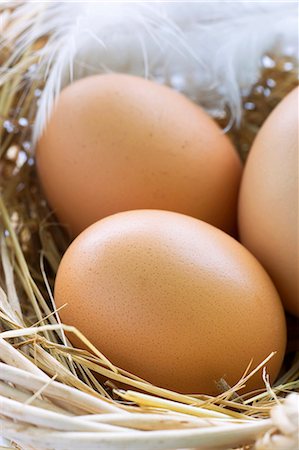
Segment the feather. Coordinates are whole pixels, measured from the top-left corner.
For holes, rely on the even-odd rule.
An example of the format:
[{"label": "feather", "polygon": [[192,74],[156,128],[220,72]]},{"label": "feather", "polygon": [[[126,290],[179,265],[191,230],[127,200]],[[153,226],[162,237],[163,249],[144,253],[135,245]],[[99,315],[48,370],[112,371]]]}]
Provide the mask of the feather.
[{"label": "feather", "polygon": [[213,116],[220,116],[226,108],[230,110],[231,122],[240,122],[242,111],[241,95],[244,90],[249,90],[259,77],[262,56],[269,52],[278,55],[291,50],[296,56],[298,13],[297,3],[289,2],[238,1],[234,2],[99,2],[28,2],[15,9],[15,18],[27,17],[26,21],[16,20],[10,35],[19,36],[16,54],[21,52],[42,36],[49,36],[46,46],[36,52],[40,62],[31,73],[32,77],[44,77],[46,81],[40,101],[34,129],[34,141],[40,137],[60,90],[74,80],[90,75],[106,72],[124,72],[148,78],[180,91],[203,107]]}]

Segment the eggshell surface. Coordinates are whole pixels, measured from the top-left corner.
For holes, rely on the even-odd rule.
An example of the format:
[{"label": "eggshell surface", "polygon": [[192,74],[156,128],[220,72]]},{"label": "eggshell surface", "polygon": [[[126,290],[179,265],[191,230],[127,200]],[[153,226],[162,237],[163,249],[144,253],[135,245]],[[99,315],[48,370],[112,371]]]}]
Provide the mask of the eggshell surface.
[{"label": "eggshell surface", "polygon": [[260,130],[252,146],[245,168],[241,186],[239,202],[239,226],[241,242],[256,256],[268,272],[275,284],[286,309],[291,313],[299,317],[299,308],[298,223],[298,127],[299,123],[298,112],[298,88],[290,93],[272,112]]},{"label": "eggshell surface", "polygon": [[[284,355],[286,337],[285,320],[282,306],[276,290],[267,274],[255,258],[240,244],[225,233],[202,221],[174,212],[151,210],[139,210],[116,214],[95,223],[78,236],[70,246],[63,257],[57,275],[54,294],[57,307],[68,304],[59,312],[63,321],[76,327],[114,364],[159,386],[181,392],[217,393],[215,382],[224,377],[231,386],[239,380],[252,358],[255,367],[274,350],[278,352],[266,366],[273,382],[278,372]],[[262,387],[263,382],[260,374],[255,376],[248,382],[247,389]],[[72,342],[79,346],[83,344],[71,335]]]},{"label": "eggshell surface", "polygon": [[38,171],[44,192],[51,206],[61,222],[69,227],[71,234],[75,235],[97,220],[117,212],[135,209],[165,209],[179,212],[199,218],[229,232],[233,230],[236,223],[236,210],[241,168],[241,163],[232,144],[219,127],[202,109],[180,94],[169,88],[138,77],[118,74],[110,74],[85,78],[72,84],[62,91],[45,131],[38,144],[36,154]]}]

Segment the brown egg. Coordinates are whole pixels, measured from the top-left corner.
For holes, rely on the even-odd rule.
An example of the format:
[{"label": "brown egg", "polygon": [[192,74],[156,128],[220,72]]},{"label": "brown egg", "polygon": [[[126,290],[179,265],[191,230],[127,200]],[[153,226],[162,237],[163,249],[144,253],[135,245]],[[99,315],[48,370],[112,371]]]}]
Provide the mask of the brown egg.
[{"label": "brown egg", "polygon": [[46,129],[37,146],[37,166],[42,186],[48,200],[61,222],[67,225],[74,236],[99,219],[117,212],[134,209],[165,209],[184,213],[201,219],[229,232],[235,226],[238,190],[241,172],[241,163],[231,143],[218,126],[205,112],[182,95],[169,88],[141,78],[121,74],[89,77],[73,83],[62,92]]},{"label": "brown egg", "polygon": [[[274,382],[284,355],[286,336],[284,313],[277,293],[270,279],[258,261],[240,244],[222,231],[202,221],[173,212],[152,210],[139,210],[120,213],[101,220],[88,228],[75,239],[65,254],[58,271],[55,287],[55,298],[57,307],[67,304],[60,312],[63,322],[75,326],[84,333],[87,338],[116,365],[157,385],[182,392],[198,392],[212,394],[217,392],[215,382],[223,377],[232,385],[238,381],[252,358],[254,368],[273,351],[277,351],[276,355],[266,366]],[[262,387],[263,382],[260,373],[248,383],[247,389]],[[70,337],[76,345],[81,345],[79,341]]]},{"label": "brown egg", "polygon": [[274,110],[263,125],[254,142],[247,161],[241,186],[239,202],[239,226],[241,242],[259,259],[275,283],[285,308],[291,313],[299,316],[299,284],[298,255],[299,251],[298,242],[298,103],[298,88],[290,93]]}]

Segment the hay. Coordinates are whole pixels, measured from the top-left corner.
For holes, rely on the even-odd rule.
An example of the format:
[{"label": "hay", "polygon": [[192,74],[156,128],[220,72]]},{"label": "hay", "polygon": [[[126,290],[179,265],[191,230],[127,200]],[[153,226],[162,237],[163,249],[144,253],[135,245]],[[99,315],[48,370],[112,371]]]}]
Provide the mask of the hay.
[{"label": "hay", "polygon": [[[292,339],[292,348],[285,361],[284,372],[274,386],[270,386],[264,372],[265,390],[242,395],[242,388],[252,373],[263,368],[266,361],[248,371],[236,386],[228,387],[223,379],[220,383],[222,390],[217,397],[202,395],[184,395],[159,388],[115,366],[76,329],[61,324],[53,303],[52,292],[55,274],[62,255],[68,244],[68,239],[55,220],[44,200],[38,186],[30,143],[31,127],[42,82],[39,78],[33,83],[29,84],[26,74],[35,62],[34,49],[27,49],[16,61],[12,59],[14,42],[8,41],[0,49],[0,254],[0,408],[0,433],[23,449],[121,449],[218,448],[247,447],[255,443],[256,449],[296,448],[296,410],[299,398],[294,394],[285,399],[285,395],[299,389],[299,362],[298,341]],[[259,127],[272,109],[297,83],[297,69],[294,60],[284,57],[273,61],[270,68],[265,68],[261,79],[244,101],[244,117],[240,128],[230,130],[230,134],[244,158]],[[0,35],[9,35],[10,9],[8,3],[0,7]],[[65,336],[65,331],[75,333],[85,344],[89,350],[73,349]],[[103,386],[93,374],[101,374],[107,381]],[[130,390],[122,390],[123,385],[129,386]]]}]

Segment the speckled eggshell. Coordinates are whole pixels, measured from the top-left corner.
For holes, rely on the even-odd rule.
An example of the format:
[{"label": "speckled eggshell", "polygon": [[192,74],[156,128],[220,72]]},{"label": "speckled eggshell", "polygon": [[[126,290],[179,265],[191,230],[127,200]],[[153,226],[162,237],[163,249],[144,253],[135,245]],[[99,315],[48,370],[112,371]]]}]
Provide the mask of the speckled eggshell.
[{"label": "speckled eggshell", "polygon": [[[273,382],[278,372],[284,355],[286,339],[285,318],[279,297],[269,277],[259,263],[242,245],[220,230],[199,220],[173,212],[149,210],[141,210],[120,213],[101,220],[88,228],[75,239],[66,252],[60,264],[55,285],[55,298],[57,307],[68,304],[59,312],[64,323],[76,326],[102,352],[116,365],[162,387],[184,392],[217,393],[215,381],[223,377],[232,385],[239,380],[252,358],[254,368],[274,350],[278,353],[266,366]],[[260,373],[248,382],[247,389],[263,387],[263,382]],[[78,346],[83,345],[70,334],[71,341]]]},{"label": "speckled eggshell", "polygon": [[236,224],[238,191],[242,167],[238,156],[229,139],[220,128],[202,109],[182,95],[169,88],[138,77],[118,74],[92,76],[75,82],[62,91],[44,133],[38,143],[36,154],[38,172],[45,195],[60,221],[67,226],[74,236],[99,219],[121,211],[136,209],[164,209],[184,213],[204,220],[228,232],[232,231]]},{"label": "speckled eggshell", "polygon": [[290,93],[272,112],[260,130],[252,146],[245,168],[241,186],[239,202],[239,226],[241,242],[259,259],[275,283],[285,308],[291,313],[299,317],[299,266],[298,257],[299,253],[298,214],[298,127],[299,123],[298,112],[298,88]]}]

